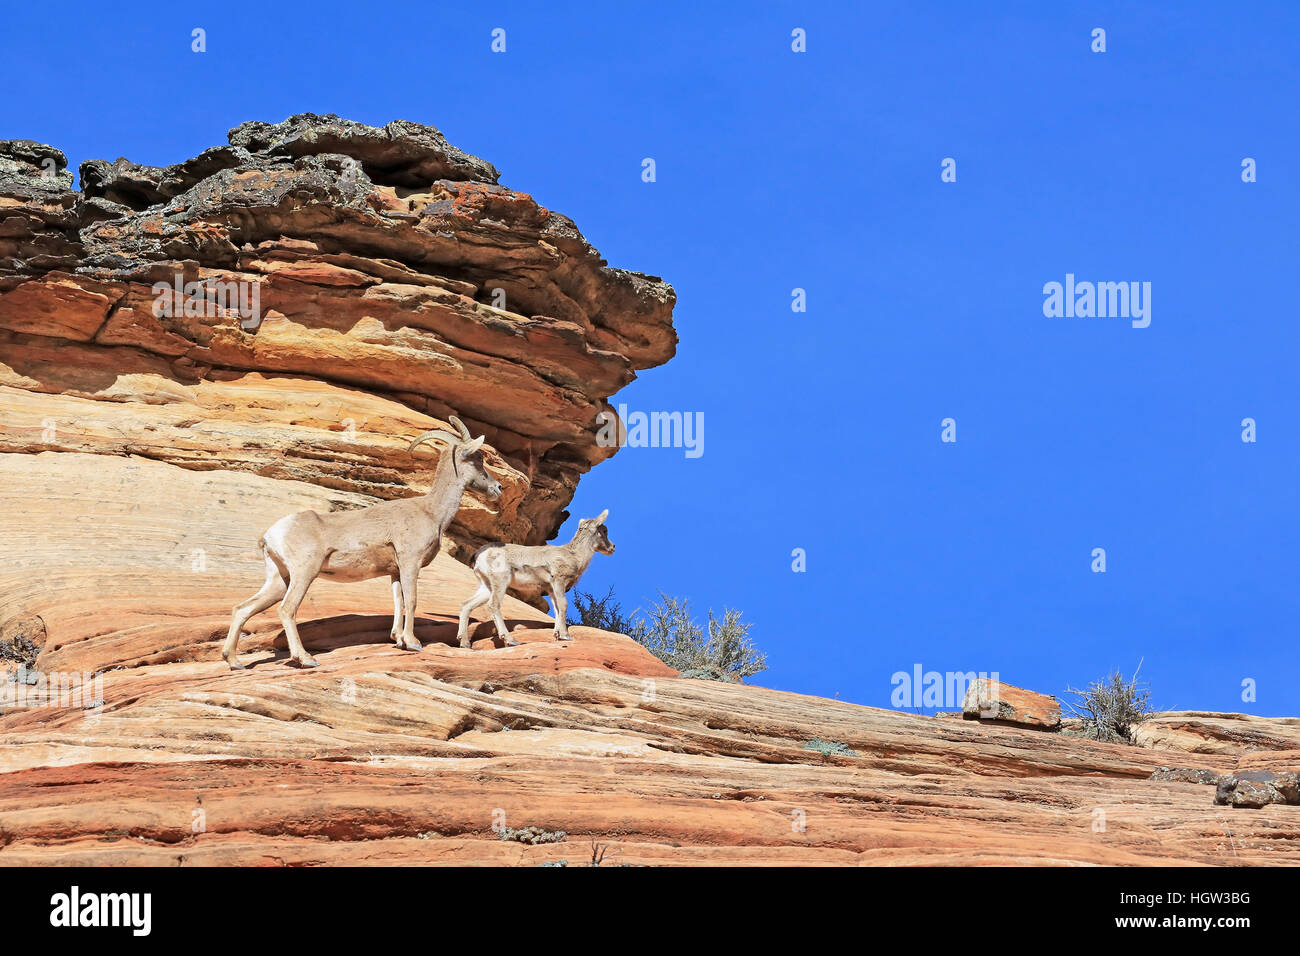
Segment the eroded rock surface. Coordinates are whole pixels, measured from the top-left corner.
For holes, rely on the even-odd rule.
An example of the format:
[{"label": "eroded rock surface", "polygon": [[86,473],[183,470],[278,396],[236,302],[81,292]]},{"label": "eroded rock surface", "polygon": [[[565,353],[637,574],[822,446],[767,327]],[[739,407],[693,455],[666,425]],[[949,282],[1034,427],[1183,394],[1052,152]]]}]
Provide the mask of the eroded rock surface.
[{"label": "eroded rock surface", "polygon": [[1133,732],[1134,741],[1143,746],[1182,750],[1199,753],[1256,754],[1261,759],[1274,759],[1277,751],[1300,751],[1300,718],[1263,718],[1245,714],[1185,711],[1159,714],[1135,726]]},{"label": "eroded rock surface", "polygon": [[[324,506],[336,493],[312,485],[232,471],[196,471],[145,458],[48,453],[0,456],[0,484],[29,481],[45,502],[40,523],[7,518],[0,542],[30,566],[51,568],[42,583],[11,560],[0,564],[0,591],[20,602],[48,584],[71,596],[46,610],[38,665],[46,681],[0,709],[0,864],[114,864],[533,863],[588,860],[593,839],[623,863],[1134,864],[1300,863],[1297,808],[1274,803],[1245,815],[1212,805],[1210,788],[1185,779],[1234,773],[1265,752],[1120,746],[1011,725],[913,715],[749,686],[682,678],[626,637],[574,626],[572,643],[556,642],[545,614],[514,600],[504,610],[520,646],[498,647],[486,620],[475,625],[473,649],[453,647],[458,606],[475,587],[469,569],[443,556],[420,577],[419,654],[399,650],[390,642],[391,606],[386,582],[314,585],[300,613],[303,640],[322,665],[313,671],[291,667],[276,615],[254,616],[240,650],[249,670],[232,673],[219,656],[230,606],[256,589],[262,576],[253,543],[268,519],[288,508]],[[567,833],[565,842],[529,844],[499,839],[493,825]],[[81,698],[56,693],[73,674],[102,674]],[[812,739],[840,743],[853,755],[807,750]],[[1287,724],[1254,718],[1259,734],[1280,733]],[[1170,765],[1186,769],[1176,780],[1150,779]]]},{"label": "eroded rock surface", "polygon": [[[388,644],[382,593],[367,607],[356,591],[324,590],[302,636],[322,667],[307,671],[290,666],[277,625],[257,619],[245,655],[250,670],[232,674],[217,657],[224,618],[193,609],[182,648],[178,632],[140,623],[46,652],[66,670],[124,661],[104,674],[103,705],[9,709],[0,719],[0,864],[494,864],[585,863],[593,841],[607,849],[606,862],[660,864],[1300,864],[1296,808],[1273,803],[1247,815],[1212,806],[1205,785],[1149,777],[1170,760],[1169,752],[1089,741],[1035,729],[913,715],[748,686],[680,678],[628,638],[576,626],[570,643],[558,643],[536,611],[518,603],[506,612],[521,646],[498,649],[481,623],[474,649],[453,647],[456,586],[434,587],[417,632],[427,647],[417,655]],[[1179,761],[1211,775],[1235,770],[1232,756],[1179,754]],[[500,828],[568,836],[561,842],[501,840]],[[813,737],[844,743],[854,753],[822,755],[805,747]]]},{"label": "eroded rock surface", "polygon": [[[449,549],[458,554],[492,538],[540,544],[555,534],[581,475],[617,450],[596,444],[597,415],[638,370],[664,363],[674,354],[673,289],[656,277],[610,268],[569,219],[502,185],[494,166],[453,146],[433,127],[399,121],[380,128],[307,113],[276,124],[248,122],[229,133],[229,143],[167,168],[94,160],[81,164],[81,191],[75,191],[63,152],[29,141],[0,142],[0,453],[68,452],[149,458],[192,470],[237,472],[305,483],[375,499],[416,494],[424,470],[405,453],[405,440],[454,414],[488,437],[489,461],[507,491],[490,523],[471,509],[450,529]],[[250,322],[238,309],[255,297],[261,322]]]}]

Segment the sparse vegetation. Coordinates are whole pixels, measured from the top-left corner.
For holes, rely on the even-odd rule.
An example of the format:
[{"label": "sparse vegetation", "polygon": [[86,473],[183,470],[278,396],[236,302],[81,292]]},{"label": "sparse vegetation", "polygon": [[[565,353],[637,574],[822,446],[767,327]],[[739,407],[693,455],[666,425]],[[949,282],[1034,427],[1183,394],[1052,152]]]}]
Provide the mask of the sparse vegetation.
[{"label": "sparse vegetation", "polygon": [[614,597],[614,590],[612,585],[603,597],[598,597],[592,593],[579,590],[573,592],[572,603],[582,625],[616,633],[629,634],[633,623],[630,617],[623,613],[621,605]]},{"label": "sparse vegetation", "polygon": [[680,677],[688,679],[713,680],[722,680],[712,669],[700,668],[690,668],[680,672]]},{"label": "sparse vegetation", "polygon": [[[606,845],[598,843],[593,837],[591,844],[591,861],[590,866],[595,867],[601,866],[609,849]],[[614,850],[615,856],[622,851]]]},{"label": "sparse vegetation", "polygon": [[845,743],[838,741],[826,741],[819,738],[814,738],[806,744],[803,749],[816,751],[824,756],[836,755],[843,756],[858,756],[857,752],[848,747]]},{"label": "sparse vegetation", "polygon": [[568,834],[564,831],[549,831],[537,826],[529,826],[520,828],[503,827],[498,833],[499,838],[504,841],[512,841],[532,845],[565,842]]},{"label": "sparse vegetation", "polygon": [[611,587],[602,598],[579,590],[574,593],[573,604],[583,625],[625,634],[639,642],[658,658],[681,672],[683,677],[739,682],[766,669],[765,654],[757,649],[748,635],[752,623],[743,621],[741,611],[725,608],[719,619],[710,608],[704,627],[693,619],[688,601],[660,592],[660,599],[648,611],[625,614]]},{"label": "sparse vegetation", "polygon": [[1072,717],[1081,722],[1081,728],[1076,734],[1103,741],[1132,743],[1132,734],[1137,725],[1154,715],[1155,711],[1150,705],[1150,690],[1137,680],[1141,665],[1141,660],[1131,679],[1116,670],[1102,681],[1093,681],[1084,691],[1067,687],[1067,692],[1075,696],[1076,700],[1064,703]]},{"label": "sparse vegetation", "polygon": [[[608,845],[599,842],[593,837],[591,841],[591,855],[590,862],[584,865],[591,867],[614,866],[622,868],[638,866],[638,864],[621,863],[615,864],[605,864],[606,856],[616,856],[622,852],[616,848],[611,854]],[[567,867],[571,865],[568,859],[560,859],[558,860],[541,862],[536,866],[543,867]]]},{"label": "sparse vegetation", "polygon": [[17,664],[21,667],[30,670],[35,668],[36,659],[46,640],[45,626],[42,618],[36,616],[7,623],[0,629],[0,661]]}]

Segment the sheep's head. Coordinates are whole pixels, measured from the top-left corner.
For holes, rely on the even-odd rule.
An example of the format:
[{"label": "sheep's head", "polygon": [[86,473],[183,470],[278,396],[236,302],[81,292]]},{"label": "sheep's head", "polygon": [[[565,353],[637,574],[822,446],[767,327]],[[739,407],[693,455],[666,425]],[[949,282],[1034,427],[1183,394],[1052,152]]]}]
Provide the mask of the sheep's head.
[{"label": "sheep's head", "polygon": [[608,537],[608,531],[604,522],[610,512],[606,509],[595,519],[580,519],[579,524],[579,531],[588,534],[593,541],[595,550],[602,554],[611,555],[615,553],[615,547]]},{"label": "sheep's head", "polygon": [[422,442],[435,438],[446,442],[450,447],[449,452],[453,457],[453,472],[465,479],[466,486],[496,499],[502,495],[501,485],[487,471],[482,449],[486,437],[471,438],[468,428],[456,416],[449,416],[448,421],[457,429],[458,435],[443,429],[435,429],[424,433],[412,441],[409,451],[413,451]]}]

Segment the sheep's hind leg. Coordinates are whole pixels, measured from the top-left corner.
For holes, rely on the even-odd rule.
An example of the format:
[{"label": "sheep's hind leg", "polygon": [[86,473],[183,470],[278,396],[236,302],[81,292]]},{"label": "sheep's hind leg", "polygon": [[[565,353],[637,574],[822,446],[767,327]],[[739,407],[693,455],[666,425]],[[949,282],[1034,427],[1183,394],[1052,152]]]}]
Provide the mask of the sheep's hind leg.
[{"label": "sheep's hind leg", "polygon": [[461,648],[469,648],[471,644],[468,633],[469,621],[472,611],[479,607],[490,599],[491,593],[490,589],[486,583],[480,582],[477,591],[461,606],[458,631],[457,635],[458,643]]},{"label": "sheep's hind leg", "polygon": [[233,610],[232,622],[222,652],[222,656],[230,666],[232,670],[245,669],[246,665],[239,662],[237,656],[237,647],[242,628],[249,618],[269,607],[285,595],[287,588],[286,582],[272,559],[268,555],[265,559],[267,570],[267,579],[257,594],[236,606]]}]

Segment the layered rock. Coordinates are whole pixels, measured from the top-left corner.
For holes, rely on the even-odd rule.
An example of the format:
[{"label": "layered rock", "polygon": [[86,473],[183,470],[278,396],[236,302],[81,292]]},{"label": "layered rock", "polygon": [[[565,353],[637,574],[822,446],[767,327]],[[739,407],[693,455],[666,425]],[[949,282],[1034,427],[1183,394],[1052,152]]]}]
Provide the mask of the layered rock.
[{"label": "layered rock", "polygon": [[[682,678],[626,637],[574,626],[570,643],[555,642],[545,614],[509,599],[504,614],[521,645],[504,649],[480,620],[468,651],[455,646],[456,610],[475,585],[470,570],[444,555],[421,575],[417,636],[427,647],[416,655],[391,644],[388,582],[314,585],[300,614],[303,640],[322,666],[308,671],[288,665],[284,633],[273,613],[254,617],[240,649],[249,670],[232,673],[219,656],[231,606],[259,584],[255,535],[277,514],[298,507],[326,507],[342,493],[300,482],[227,470],[199,471],[141,457],[48,452],[0,457],[0,486],[40,489],[39,521],[2,512],[0,594],[44,609],[3,638],[40,644],[38,683],[0,686],[0,864],[221,864],[585,862],[593,840],[627,863],[1297,864],[1294,807],[1271,804],[1245,815],[1214,808],[1206,781],[1288,759],[1288,751],[1254,749],[1262,740],[1285,741],[1290,722],[1251,717],[1251,743],[1222,740],[1208,753],[1195,738],[1172,735],[1145,748],[1104,743],[1003,723],[920,716],[742,685]],[[567,841],[532,845],[499,839],[499,826],[567,832]],[[1157,718],[1171,727],[1212,720],[1210,715],[1167,714]],[[814,738],[844,746],[826,754],[807,748]],[[66,600],[41,603],[47,589]]]},{"label": "layered rock", "polygon": [[[242,472],[381,499],[416,494],[430,470],[403,452],[406,439],[454,414],[488,437],[489,462],[507,491],[490,523],[471,510],[450,531],[453,554],[495,537],[540,544],[559,528],[580,475],[617,450],[596,443],[597,415],[637,371],[669,360],[675,349],[672,288],[657,278],[610,268],[568,219],[501,185],[494,166],[451,146],[435,128],[400,121],[380,128],[308,114],[277,124],[247,123],[230,132],[229,143],[167,168],[93,160],[82,164],[80,193],[57,149],[24,141],[0,143],[0,453],[74,452],[109,456],[138,455],[190,470]],[[225,293],[229,289],[259,306],[252,322]]]},{"label": "layered rock", "polygon": [[1300,754],[1300,718],[1265,718],[1243,714],[1191,711],[1157,714],[1133,727],[1133,741],[1142,746],[1210,754],[1255,754],[1260,759],[1275,760],[1277,751],[1290,751]]},{"label": "layered rock", "polygon": [[[309,671],[288,665],[284,634],[273,613],[252,618],[240,652],[250,669],[232,673],[219,656],[231,606],[260,582],[255,535],[280,512],[354,496],[301,482],[229,470],[200,471],[146,458],[66,452],[0,456],[0,487],[34,489],[38,518],[2,511],[0,590],[13,605],[38,604],[43,613],[2,634],[7,641],[40,644],[38,683],[0,687],[0,864],[129,864],[495,863],[584,862],[597,841],[620,863],[1296,864],[1294,807],[1272,804],[1245,815],[1211,806],[1211,789],[1193,782],[1249,769],[1254,758],[1285,761],[1287,752],[1223,743],[1213,752],[1195,753],[1196,740],[1174,736],[1152,747],[1121,746],[1006,724],[912,715],[743,685],[681,678],[626,637],[574,626],[572,643],[555,642],[545,614],[509,599],[504,614],[520,646],[501,648],[486,621],[477,623],[471,650],[455,646],[456,610],[474,586],[470,570],[444,555],[421,575],[417,635],[427,647],[416,655],[391,644],[388,582],[314,585],[300,614],[303,640],[322,665]],[[528,844],[499,839],[499,826],[567,832],[565,842]],[[1289,723],[1252,718],[1253,740],[1283,740]],[[1174,713],[1160,717],[1173,726],[1211,718]],[[844,745],[825,755],[806,746],[815,739]],[[1185,769],[1174,777],[1151,776],[1172,765]]]},{"label": "layered rock", "polygon": [[[1193,782],[1243,771],[1256,756],[1282,761],[1286,752],[1225,746],[1207,754],[1181,748],[1177,736],[1151,748],[1109,744],[1002,723],[919,716],[742,685],[682,678],[626,637],[574,626],[572,643],[555,642],[545,614],[509,599],[504,614],[520,646],[502,648],[485,620],[476,624],[472,649],[455,647],[456,612],[475,585],[468,568],[443,555],[421,575],[417,655],[391,644],[388,582],[314,585],[300,614],[302,637],[322,666],[306,671],[288,664],[284,633],[273,613],[254,617],[240,649],[249,670],[232,673],[219,656],[231,606],[258,585],[255,535],[275,514],[298,507],[326,507],[339,493],[304,483],[226,470],[198,471],[144,458],[53,452],[0,458],[0,486],[40,488],[40,522],[7,520],[3,545],[28,564],[61,570],[30,576],[17,558],[0,565],[0,591],[22,604],[49,590],[67,596],[6,638],[41,643],[37,684],[0,686],[0,864],[427,864],[584,862],[597,841],[620,863],[1297,864],[1294,807],[1271,804],[1244,816],[1211,806],[1211,789]],[[565,842],[530,844],[502,840],[493,826],[567,832]],[[1282,739],[1288,723],[1254,717],[1255,739]],[[806,746],[815,739],[844,745],[824,754]]]},{"label": "layered rock", "polygon": [[[450,561],[431,583],[417,632],[427,646],[419,655],[399,650],[387,640],[387,615],[356,613],[354,591],[345,606],[326,588],[302,637],[322,666],[306,671],[288,665],[283,635],[273,621],[254,619],[244,672],[230,672],[217,655],[226,619],[187,602],[189,641],[146,617],[103,623],[111,633],[46,650],[47,674],[105,669],[97,696],[30,700],[0,714],[0,864],[209,865],[586,863],[596,843],[608,863],[683,864],[1229,865],[1298,863],[1294,807],[1271,804],[1245,815],[1212,806],[1210,789],[1191,781],[1237,772],[1239,755],[1175,753],[1183,772],[1151,779],[1171,762],[1171,751],[1103,743],[1011,725],[915,715],[725,682],[682,679],[626,637],[574,626],[572,643],[556,642],[541,614],[517,602],[505,611],[520,646],[505,649],[483,634],[470,650],[454,646],[455,615],[467,569]],[[546,836],[533,842],[501,839],[502,828]],[[843,753],[809,750],[812,739],[840,742]]]},{"label": "layered rock", "polygon": [[1060,703],[1053,697],[991,679],[981,677],[970,681],[963,701],[962,714],[965,719],[1003,722],[1046,729],[1056,729],[1061,723]]}]

